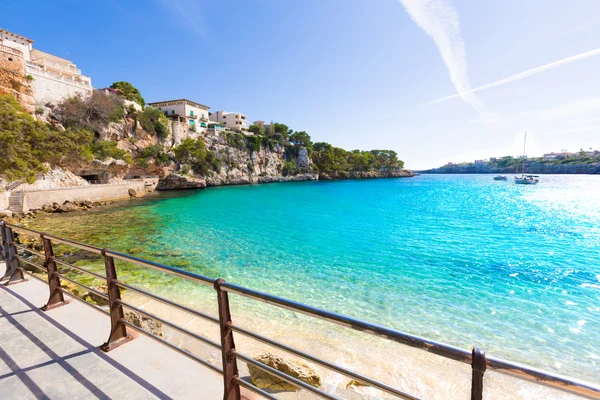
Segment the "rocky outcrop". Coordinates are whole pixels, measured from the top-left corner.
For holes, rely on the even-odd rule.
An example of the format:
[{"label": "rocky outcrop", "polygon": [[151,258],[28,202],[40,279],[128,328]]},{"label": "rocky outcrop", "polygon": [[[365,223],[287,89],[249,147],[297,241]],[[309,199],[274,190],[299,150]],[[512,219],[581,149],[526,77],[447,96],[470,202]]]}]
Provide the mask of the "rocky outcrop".
[{"label": "rocky outcrop", "polygon": [[412,171],[401,169],[397,170],[368,171],[339,171],[332,173],[319,173],[319,180],[331,180],[354,179],[366,179],[389,178],[396,178],[413,177],[414,175]]},{"label": "rocky outcrop", "polygon": [[[255,358],[255,360],[315,387],[320,387],[322,383],[321,377],[317,373],[314,368],[302,362],[287,360],[279,356],[269,353],[265,353]],[[248,366],[252,383],[259,388],[263,389],[292,391],[298,390],[297,387],[250,364]]]},{"label": "rocky outcrop", "polygon": [[197,178],[176,173],[173,173],[159,180],[159,182],[157,186],[157,190],[171,190],[192,189],[203,188],[207,186],[206,179]]},{"label": "rocky outcrop", "polygon": [[[533,174],[600,174],[600,163],[578,164],[553,164],[538,162],[527,162],[523,168],[526,173]],[[471,164],[467,165],[460,165],[448,166],[422,171],[422,173],[441,174],[514,174],[516,169],[514,166],[501,168],[492,166],[488,164]]]}]

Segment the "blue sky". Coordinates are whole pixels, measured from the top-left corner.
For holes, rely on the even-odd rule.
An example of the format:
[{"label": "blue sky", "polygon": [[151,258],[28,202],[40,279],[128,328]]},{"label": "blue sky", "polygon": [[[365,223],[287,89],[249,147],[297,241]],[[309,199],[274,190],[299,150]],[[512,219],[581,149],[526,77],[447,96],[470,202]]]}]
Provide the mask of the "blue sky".
[{"label": "blue sky", "polygon": [[[26,1],[0,0],[0,27],[34,39],[36,48],[72,59],[99,89],[115,81],[128,80],[140,89],[146,101],[185,97],[221,110],[244,112],[251,120],[282,121],[296,130],[306,130],[315,141],[325,141],[347,149],[391,148],[397,151],[408,167],[418,169],[458,161],[521,153],[523,131],[528,130],[528,155],[564,149],[600,148],[600,3],[596,0],[514,0],[492,1],[456,0],[311,0],[202,1],[196,0],[102,1]],[[473,92],[469,90],[507,78],[505,82]],[[461,96],[423,106],[459,92]],[[541,67],[519,79],[521,73]]]}]

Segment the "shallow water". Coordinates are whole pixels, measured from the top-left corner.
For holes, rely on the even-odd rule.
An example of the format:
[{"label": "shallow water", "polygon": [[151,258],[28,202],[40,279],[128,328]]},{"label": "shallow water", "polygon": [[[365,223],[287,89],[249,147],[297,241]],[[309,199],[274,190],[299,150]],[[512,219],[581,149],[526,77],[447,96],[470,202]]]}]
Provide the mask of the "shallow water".
[{"label": "shallow water", "polygon": [[[198,191],[175,193],[100,210],[37,219],[30,225],[50,233],[160,261],[212,277],[223,277],[231,282],[465,348],[480,346],[489,354],[598,383],[600,349],[600,176],[543,176],[538,186],[516,186],[509,182],[495,182],[490,175],[425,175],[409,179],[287,183],[253,186],[212,188]],[[122,266],[121,276],[201,307],[210,306],[214,292],[168,277]],[[264,306],[238,303],[237,311],[243,308],[244,317],[261,316],[258,326],[284,337],[289,316]],[[294,328],[295,335],[305,341],[309,336]]]}]

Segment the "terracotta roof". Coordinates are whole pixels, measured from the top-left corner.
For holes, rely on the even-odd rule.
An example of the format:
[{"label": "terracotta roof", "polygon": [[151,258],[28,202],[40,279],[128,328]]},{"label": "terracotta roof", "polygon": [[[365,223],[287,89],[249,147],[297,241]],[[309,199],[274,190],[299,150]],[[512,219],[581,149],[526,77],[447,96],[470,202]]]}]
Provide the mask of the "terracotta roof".
[{"label": "terracotta roof", "polygon": [[3,33],[12,35],[18,38],[26,41],[30,43],[33,43],[34,41],[28,38],[17,34],[4,29],[0,28],[0,33]]}]

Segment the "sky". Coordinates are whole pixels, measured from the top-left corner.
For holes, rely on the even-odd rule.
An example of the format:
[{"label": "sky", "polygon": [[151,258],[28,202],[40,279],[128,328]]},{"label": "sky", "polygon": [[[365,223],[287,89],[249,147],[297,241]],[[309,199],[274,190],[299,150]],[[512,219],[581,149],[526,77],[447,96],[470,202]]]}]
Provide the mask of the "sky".
[{"label": "sky", "polygon": [[522,153],[524,131],[528,132],[527,156],[562,150],[600,149],[600,0],[514,0],[492,1],[458,0],[130,0],[83,1],[77,0],[0,0],[0,27],[33,39],[35,48],[71,59],[98,89],[124,79],[138,87],[147,102],[185,98],[210,106],[213,112],[219,110],[242,112],[253,120],[282,122],[299,131],[307,131],[314,141],[325,141],[348,150],[393,149],[411,169],[424,169],[457,162]]}]

